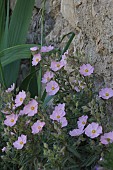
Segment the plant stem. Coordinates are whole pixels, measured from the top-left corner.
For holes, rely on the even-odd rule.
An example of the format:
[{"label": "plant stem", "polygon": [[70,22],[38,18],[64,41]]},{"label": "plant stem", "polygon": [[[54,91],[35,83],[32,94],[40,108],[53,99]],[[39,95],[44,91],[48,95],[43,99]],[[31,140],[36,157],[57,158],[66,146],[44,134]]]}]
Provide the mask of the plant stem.
[{"label": "plant stem", "polygon": [[2,66],[1,61],[0,59],[0,72],[2,81],[1,81],[4,87],[5,89],[6,87],[5,79]]},{"label": "plant stem", "polygon": [[[44,22],[45,18],[44,20],[45,12],[45,6],[46,0],[43,0],[42,3],[42,7],[41,20],[41,48],[43,45],[43,40],[44,34],[43,36],[44,32]],[[41,84],[42,75],[42,71],[41,62],[40,64],[40,69],[38,75],[38,80],[37,78],[38,84],[38,97],[41,98],[41,93],[42,89]]]}]

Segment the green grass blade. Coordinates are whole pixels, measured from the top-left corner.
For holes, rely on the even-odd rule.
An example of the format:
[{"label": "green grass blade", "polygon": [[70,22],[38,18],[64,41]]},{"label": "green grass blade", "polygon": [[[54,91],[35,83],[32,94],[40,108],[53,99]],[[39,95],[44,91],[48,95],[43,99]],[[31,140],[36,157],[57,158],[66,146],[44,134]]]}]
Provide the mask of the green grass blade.
[{"label": "green grass blade", "polygon": [[[32,14],[32,12],[35,0],[17,0],[17,2],[15,8],[11,17],[11,20],[9,25],[8,42],[8,47],[12,47],[12,46],[20,44],[25,43],[27,33],[30,21]],[[20,65],[20,61],[16,61],[18,62],[11,63],[10,65],[5,66],[4,71],[5,78],[7,83],[7,86],[9,86],[14,82],[16,82],[18,75]]]},{"label": "green grass blade", "polygon": [[[20,86],[19,89],[22,90],[29,91],[32,92],[28,89],[30,89],[30,84],[34,77],[36,76],[36,72],[38,72],[40,70],[38,69],[28,75],[23,81]],[[36,86],[37,88],[37,85]],[[35,88],[35,87],[34,86],[34,88]],[[31,95],[32,95],[32,94],[31,93]]]},{"label": "green grass blade", "polygon": [[0,56],[1,62],[3,67],[15,61],[17,61],[21,59],[25,59],[30,58],[31,53],[30,51],[30,47],[34,46],[34,44],[21,44],[23,45],[19,45],[12,47],[8,48],[0,52]]},{"label": "green grass blade", "polygon": [[5,24],[5,0],[0,0],[0,50],[3,49],[3,39]]},{"label": "green grass blade", "polygon": [[32,14],[32,12],[34,5],[35,0],[17,0],[17,2],[13,13],[11,19],[9,27],[9,35],[8,42],[9,46],[17,45],[25,42],[26,38],[26,33],[27,35],[28,28]]},{"label": "green grass blade", "polygon": [[9,20],[9,0],[7,0],[7,13],[6,18],[5,29],[3,39],[3,49],[7,48],[8,44],[8,34]]},{"label": "green grass blade", "polygon": [[72,41],[75,36],[75,33],[73,32],[71,32],[69,33],[64,36],[63,35],[62,41],[65,37],[66,36],[70,34],[71,34],[71,36],[68,41],[62,52],[63,55],[68,49]]}]

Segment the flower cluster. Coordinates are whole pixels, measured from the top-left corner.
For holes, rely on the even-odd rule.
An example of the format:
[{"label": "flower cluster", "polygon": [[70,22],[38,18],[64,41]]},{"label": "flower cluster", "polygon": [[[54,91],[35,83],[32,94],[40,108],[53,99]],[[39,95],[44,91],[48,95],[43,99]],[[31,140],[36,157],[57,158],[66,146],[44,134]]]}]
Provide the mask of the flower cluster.
[{"label": "flower cluster", "polygon": [[[81,143],[83,140],[86,145],[93,141],[91,145],[92,149],[93,142],[100,147],[104,148],[103,145],[107,145],[113,142],[113,131],[104,131],[104,125],[101,119],[101,111],[95,113],[94,110],[94,116],[92,110],[88,108],[90,102],[95,94],[95,102],[98,98],[98,103],[104,102],[113,96],[113,92],[112,88],[108,87],[102,88],[98,90],[98,95],[94,92],[94,88],[91,92],[89,88],[92,88],[92,79],[94,71],[94,67],[88,63],[80,66],[76,69],[77,73],[76,78],[74,74],[74,82],[70,82],[71,77],[74,73],[73,72],[68,75],[66,72],[67,60],[67,56],[68,52],[64,53],[59,60],[51,58],[45,57],[44,60],[45,62],[47,58],[47,64],[43,65],[43,62],[44,53],[49,55],[54,48],[53,46],[44,46],[40,48],[38,46],[30,48],[32,55],[32,65],[35,69],[39,63],[38,69],[42,71],[38,76],[43,74],[43,76],[38,77],[37,85],[42,86],[39,88],[37,93],[30,96],[29,92],[23,90],[17,91],[14,83],[5,91],[7,95],[11,96],[8,109],[2,109],[2,113],[4,113],[5,118],[4,123],[5,127],[10,135],[10,146],[8,149],[8,146],[2,147],[2,152],[7,154],[9,148],[12,148],[13,148],[14,152],[18,152],[14,149],[20,150],[24,148],[23,152],[27,153],[34,152],[36,148],[41,148],[37,155],[42,158],[42,152],[47,158],[46,162],[50,162],[49,158],[56,154],[56,150],[61,154],[57,157],[63,157],[68,150],[64,148],[71,147],[70,151],[73,150],[76,141],[78,146],[81,146]],[[53,103],[54,109],[52,112],[48,109],[48,104],[51,98]],[[86,112],[81,108],[85,107],[85,106],[89,109]],[[42,89],[41,94],[39,93],[39,89]],[[43,66],[44,66],[44,70],[39,68]],[[54,58],[54,55],[50,56]],[[75,140],[75,136],[78,140]],[[31,149],[33,144],[33,150]],[[67,152],[66,155],[70,155]],[[63,78],[58,78],[61,76]],[[56,141],[58,138],[58,142]]]},{"label": "flower cluster", "polygon": [[22,135],[18,137],[18,140],[13,143],[14,147],[17,149],[22,149],[24,145],[25,143],[26,145],[27,137],[27,136],[22,134]]},{"label": "flower cluster", "polygon": [[63,127],[67,126],[68,123],[66,117],[63,117],[66,115],[65,108],[65,103],[61,104],[58,104],[55,108],[52,114],[51,116],[50,114],[50,117],[51,119],[60,123],[61,123],[61,127]]}]

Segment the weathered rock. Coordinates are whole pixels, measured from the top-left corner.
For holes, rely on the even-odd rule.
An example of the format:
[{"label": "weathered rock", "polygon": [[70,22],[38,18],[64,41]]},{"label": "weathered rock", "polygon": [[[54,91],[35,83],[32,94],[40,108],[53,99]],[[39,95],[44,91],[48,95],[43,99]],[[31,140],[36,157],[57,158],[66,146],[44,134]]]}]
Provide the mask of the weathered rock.
[{"label": "weathered rock", "polygon": [[[84,52],[87,58],[90,59],[91,63],[95,65],[95,70],[96,74],[103,78],[104,82],[105,82],[106,86],[110,86],[113,87],[113,78],[112,80],[113,74],[113,1],[111,0],[75,0],[47,0],[45,6],[46,10],[45,19],[45,27],[46,41],[50,42],[57,44],[62,36],[70,32],[70,31],[74,31],[76,34],[75,40],[73,42],[72,46],[74,49],[74,53],[78,49],[83,52]],[[41,7],[41,0],[36,0],[31,23],[29,30],[28,35],[27,41],[31,43],[40,43],[40,29],[39,20],[40,18],[39,11]],[[11,0],[11,8],[13,9],[16,0]],[[66,38],[62,43],[61,47],[63,47],[68,38]]]}]

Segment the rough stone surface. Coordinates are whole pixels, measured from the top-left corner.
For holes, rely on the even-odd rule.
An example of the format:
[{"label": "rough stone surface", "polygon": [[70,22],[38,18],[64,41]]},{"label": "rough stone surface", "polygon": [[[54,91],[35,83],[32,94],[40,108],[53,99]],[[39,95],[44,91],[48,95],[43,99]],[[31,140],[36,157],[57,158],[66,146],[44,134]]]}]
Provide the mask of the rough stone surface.
[{"label": "rough stone surface", "polygon": [[113,84],[112,80],[113,74],[113,65],[112,67],[113,59],[113,1],[111,0],[107,1],[107,0],[100,1],[102,0],[69,0],[71,1],[66,0],[62,0],[61,3],[61,10],[63,17],[69,21],[70,25],[71,25],[79,31],[77,38],[75,41],[75,51],[77,47],[80,51],[84,51],[86,55],[87,56],[91,58],[91,62],[95,65],[96,69],[96,73],[102,76],[107,86],[111,85],[109,83]]},{"label": "rough stone surface", "polygon": [[[96,74],[100,76],[103,80],[107,86],[113,87],[113,78],[112,80],[113,74],[113,0],[47,0],[45,5],[46,9],[45,26],[45,30],[46,40],[49,45],[50,42],[57,44],[62,36],[70,32],[70,31],[74,31],[76,35],[75,39],[72,45],[70,46],[74,48],[75,53],[78,48],[82,52],[84,52],[86,56],[91,62],[91,63],[95,65],[95,70]],[[32,19],[27,37],[27,41],[31,43],[40,43],[40,24],[39,26],[40,16],[41,0],[35,0],[35,5]],[[16,0],[11,0],[11,8],[13,9]],[[64,44],[68,39],[67,37],[62,44],[61,46],[62,48]]]}]

